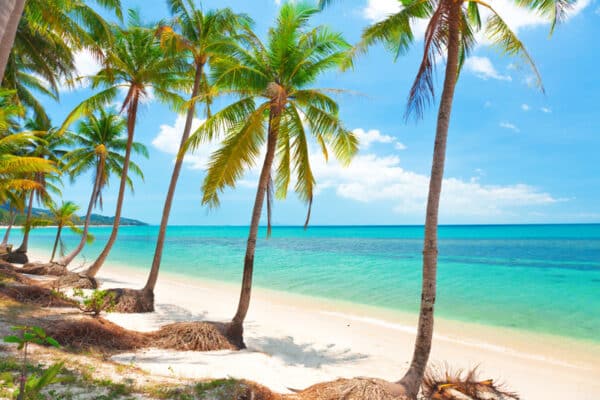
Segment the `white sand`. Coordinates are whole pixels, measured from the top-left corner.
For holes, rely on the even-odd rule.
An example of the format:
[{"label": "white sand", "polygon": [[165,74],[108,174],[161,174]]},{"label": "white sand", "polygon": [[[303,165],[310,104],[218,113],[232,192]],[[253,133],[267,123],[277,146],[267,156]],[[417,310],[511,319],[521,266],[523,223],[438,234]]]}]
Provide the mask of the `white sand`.
[{"label": "white sand", "polygon": [[[304,388],[312,384],[341,377],[367,376],[396,380],[401,377],[412,355],[416,316],[389,312],[344,303],[324,302],[315,299],[258,289],[254,291],[245,329],[245,339],[248,349],[240,352],[179,352],[154,349],[115,356],[114,360],[127,364],[132,363],[155,374],[193,378],[213,378],[232,377],[253,380],[283,393],[290,388]],[[448,364],[454,368],[468,368],[478,365],[481,377],[499,379],[527,400],[598,400],[600,396],[600,346],[562,338],[438,319],[431,360],[436,365]],[[156,294],[157,311],[148,315],[108,314],[107,318],[129,329],[145,331],[153,330],[166,323],[185,320],[203,320],[226,321],[234,314],[239,294],[239,286],[164,274],[160,276]],[[104,287],[142,287],[147,272],[129,268],[125,269],[107,265],[99,274]]]}]

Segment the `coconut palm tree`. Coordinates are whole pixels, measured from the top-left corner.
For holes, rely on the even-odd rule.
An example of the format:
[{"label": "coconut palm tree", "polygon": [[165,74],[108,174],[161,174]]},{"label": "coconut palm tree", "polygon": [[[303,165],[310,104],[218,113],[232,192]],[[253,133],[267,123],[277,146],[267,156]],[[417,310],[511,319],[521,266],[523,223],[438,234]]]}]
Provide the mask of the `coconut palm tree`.
[{"label": "coconut palm tree", "polygon": [[15,193],[9,194],[10,200],[8,203],[8,209],[7,214],[4,215],[5,220],[2,222],[6,224],[6,228],[1,244],[0,242],[0,247],[5,249],[8,245],[9,237],[16,220],[19,211],[22,211],[23,205],[22,198]]},{"label": "coconut palm tree", "polygon": [[0,80],[2,79],[14,41],[18,25],[25,6],[25,0],[6,0],[6,2],[0,10]]},{"label": "coconut palm tree", "polygon": [[127,30],[114,28],[114,43],[106,50],[106,60],[104,66],[95,76],[89,77],[93,89],[102,88],[100,92],[85,100],[72,111],[64,122],[62,131],[81,115],[88,115],[103,107],[117,97],[121,89],[127,90],[120,110],[127,112],[127,141],[112,231],[107,243],[98,257],[85,273],[88,278],[94,278],[106,260],[117,237],[120,221],[125,189],[127,181],[139,102],[152,95],[179,110],[185,102],[176,92],[189,89],[191,81],[189,67],[181,58],[174,57],[163,50],[155,34],[155,30],[141,26],[139,18],[136,13],[130,11],[130,22]]},{"label": "coconut palm tree", "polygon": [[240,92],[241,98],[210,117],[189,139],[189,146],[195,149],[202,141],[218,137],[224,130],[224,138],[221,146],[211,157],[203,186],[203,204],[215,207],[219,204],[219,194],[227,187],[232,187],[248,168],[254,164],[266,140],[266,150],[258,183],[247,243],[242,286],[237,312],[228,326],[228,336],[237,347],[243,348],[243,323],[249,308],[257,233],[265,197],[267,201],[267,218],[270,232],[271,193],[275,192],[279,198],[285,198],[293,173],[296,181],[294,190],[308,206],[306,225],[309,220],[315,185],[315,180],[310,164],[309,137],[314,138],[327,158],[329,146],[341,162],[348,163],[357,150],[357,140],[352,133],[344,128],[338,117],[338,104],[328,96],[328,91],[311,87],[319,76],[326,71],[336,68],[345,57],[349,46],[339,33],[333,32],[323,26],[309,29],[309,18],[319,11],[306,3],[289,2],[281,7],[276,26],[269,31],[268,41],[265,45],[249,31],[245,40],[223,46],[231,57],[216,59],[211,66],[216,84],[223,89]]},{"label": "coconut palm tree", "polygon": [[16,210],[23,210],[23,195],[28,191],[39,188],[39,184],[28,178],[33,174],[57,172],[52,162],[38,157],[27,157],[22,155],[22,148],[29,148],[39,145],[40,139],[31,132],[18,132],[20,128],[18,121],[24,114],[24,109],[13,101],[14,91],[0,89],[0,204],[9,203],[9,225],[4,237],[3,244],[7,242],[11,227],[16,217]]},{"label": "coconut palm tree", "polygon": [[3,246],[7,244],[9,235],[16,218],[17,211],[23,211],[24,205],[24,198],[27,193],[44,190],[39,182],[30,177],[35,176],[58,173],[52,161],[34,156],[23,156],[19,155],[21,148],[30,145],[39,139],[29,133],[19,133],[0,137],[0,204],[8,203],[9,211],[9,223],[2,242]]},{"label": "coconut palm tree", "polygon": [[81,232],[76,225],[79,221],[79,217],[75,214],[79,211],[79,206],[74,203],[69,201],[65,202],[63,201],[60,205],[50,204],[48,207],[48,213],[44,215],[33,218],[31,224],[37,226],[57,226],[57,232],[53,246],[50,262],[54,260],[59,243],[61,243],[62,248],[61,235],[63,228],[70,228],[77,233],[81,233]]},{"label": "coconut palm tree", "polygon": [[[163,47],[169,47],[177,51],[188,59],[195,71],[194,83],[188,108],[180,145],[180,152],[190,135],[198,97],[204,103],[206,115],[210,115],[210,108],[214,91],[209,82],[205,72],[205,67],[210,64],[213,58],[225,56],[219,50],[223,48],[222,44],[235,39],[232,37],[240,27],[249,25],[250,21],[245,15],[235,14],[228,8],[204,13],[189,2],[187,7],[183,0],[168,0],[167,2],[176,22],[175,26],[179,29],[174,30],[168,26],[163,26],[158,29]],[[177,183],[184,159],[178,157],[175,162],[168,191],[166,196],[153,260],[150,273],[144,290],[153,291],[157,282],[162,256],[168,222]]]},{"label": "coconut palm tree", "polygon": [[[428,24],[424,37],[424,53],[415,81],[409,93],[406,117],[414,116],[419,118],[434,96],[433,70],[437,59],[446,59],[445,75],[438,113],[432,166],[426,212],[423,257],[422,292],[417,334],[412,361],[405,375],[397,384],[397,391],[412,399],[416,399],[426,369],[432,342],[436,293],[438,212],[442,185],[447,138],[455,90],[462,65],[476,41],[475,33],[482,31],[491,44],[508,56],[519,56],[531,66],[541,89],[541,80],[532,59],[522,43],[490,3],[480,0],[407,0],[402,2],[403,7],[400,11],[369,27],[363,33],[361,42],[356,47],[357,54],[377,43],[382,43],[390,47],[396,56],[401,55],[407,51],[415,38],[412,28],[417,19],[427,19]],[[551,32],[556,23],[566,16],[566,10],[576,0],[559,0],[543,2],[535,0],[516,0],[515,4],[551,18]],[[480,12],[483,7],[489,15],[483,24]],[[321,0],[321,6],[326,5],[331,0]]]},{"label": "coconut palm tree", "polygon": [[[81,252],[87,241],[92,212],[95,205],[102,207],[102,192],[108,184],[111,175],[121,176],[124,162],[124,155],[127,145],[125,137],[126,123],[124,118],[117,113],[111,110],[106,111],[101,109],[97,115],[91,115],[79,122],[76,130],[77,134],[74,139],[76,148],[65,155],[63,159],[64,167],[72,179],[89,171],[93,173],[93,185],[84,222],[81,239],[77,247],[67,255],[57,262],[64,266],[68,266]],[[148,151],[144,145],[137,142],[132,142],[132,151],[148,158]],[[143,179],[143,174],[139,166],[131,160],[129,167],[130,172]],[[133,181],[129,178],[127,184],[133,192]]]},{"label": "coconut palm tree", "polygon": [[14,208],[19,208],[14,204],[15,198],[21,190],[27,192],[34,190],[42,190],[41,185],[36,181],[30,178],[36,174],[48,174],[57,173],[57,170],[52,162],[38,157],[23,156],[19,155],[17,151],[11,149],[18,147],[27,145],[37,139],[25,133],[20,134],[16,134],[0,138],[0,202],[6,202],[7,200],[13,202]]},{"label": "coconut palm tree", "polygon": [[[47,123],[49,119],[38,97],[39,93],[56,100],[59,96],[59,85],[71,82],[76,72],[75,59],[76,52],[85,49],[89,50],[99,61],[103,59],[102,45],[110,42],[111,27],[100,14],[82,0],[27,0],[14,39],[14,45],[2,42],[1,54],[5,50],[10,50],[10,56],[5,64],[7,69],[0,74],[2,86],[17,90],[17,100],[33,111],[35,117]],[[121,16],[120,0],[97,0],[99,5]]]},{"label": "coconut palm tree", "polygon": [[[30,120],[25,124],[29,131],[37,133],[41,139],[31,143],[33,145],[23,150],[29,156],[45,159],[57,165],[66,152],[64,147],[70,143],[71,138],[70,134],[61,134],[56,129],[48,127],[43,121],[37,120]],[[24,228],[24,233],[22,243],[15,251],[14,260],[26,261],[30,231],[32,227],[31,223],[32,211],[34,199],[40,204],[47,205],[51,204],[49,193],[61,194],[59,186],[61,184],[60,175],[56,173],[52,173],[39,172],[31,175],[31,179],[38,183],[38,187],[30,191],[27,208],[27,213]]]}]

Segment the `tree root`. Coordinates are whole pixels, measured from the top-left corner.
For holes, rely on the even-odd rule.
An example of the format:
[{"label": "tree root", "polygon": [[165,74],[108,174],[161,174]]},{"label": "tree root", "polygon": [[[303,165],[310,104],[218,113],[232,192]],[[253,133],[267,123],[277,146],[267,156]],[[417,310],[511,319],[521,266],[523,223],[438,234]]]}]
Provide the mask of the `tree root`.
[{"label": "tree root", "polygon": [[290,399],[315,400],[338,400],[342,399],[347,400],[410,400],[404,395],[402,386],[379,379],[371,378],[354,378],[352,379],[339,379],[334,381],[316,384],[302,391],[296,391],[296,394],[289,397]]},{"label": "tree root", "polygon": [[77,307],[78,303],[71,299],[65,297],[49,289],[34,285],[22,284],[0,285],[0,293],[21,303],[35,304],[44,307]]},{"label": "tree root", "polygon": [[209,322],[180,322],[162,326],[160,330],[151,334],[153,345],[157,347],[182,351],[202,351],[227,350],[238,350],[239,348],[232,344],[224,334],[225,328],[225,324]]},{"label": "tree root", "polygon": [[113,294],[114,306],[112,311],[124,313],[146,313],[154,311],[154,295],[152,291],[144,290],[128,289],[118,288],[116,289],[108,289],[107,292]]},{"label": "tree root", "polygon": [[5,257],[6,261],[10,262],[11,263],[21,264],[25,264],[29,262],[29,260],[26,252],[16,251],[15,251],[8,253]]},{"label": "tree root", "polygon": [[69,273],[68,269],[64,265],[54,262],[48,263],[27,263],[21,268],[20,272],[33,275],[43,275],[60,276],[64,276]]},{"label": "tree root", "polygon": [[70,272],[65,275],[60,277],[52,282],[52,286],[61,288],[66,287],[74,288],[79,289],[97,289],[99,285],[98,281],[94,278],[81,274]]}]

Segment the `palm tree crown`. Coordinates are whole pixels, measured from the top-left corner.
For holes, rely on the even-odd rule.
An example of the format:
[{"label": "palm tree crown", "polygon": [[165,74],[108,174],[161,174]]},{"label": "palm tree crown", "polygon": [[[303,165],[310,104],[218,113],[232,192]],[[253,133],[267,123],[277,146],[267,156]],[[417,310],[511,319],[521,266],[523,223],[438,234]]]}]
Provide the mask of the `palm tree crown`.
[{"label": "palm tree crown", "polygon": [[[125,136],[126,122],[124,118],[112,110],[101,110],[96,114],[90,115],[78,123],[74,140],[75,149],[67,153],[63,158],[64,170],[68,173],[72,180],[86,172],[93,171],[93,182],[98,181],[95,199],[101,207],[103,189],[107,186],[111,175],[120,176],[122,172],[127,141]],[[138,142],[132,142],[132,151],[148,158],[148,151],[145,145]],[[129,165],[131,172],[142,179],[145,179],[142,170],[135,162],[131,161]],[[133,182],[128,175],[127,184],[133,192]]]},{"label": "palm tree crown", "polygon": [[309,149],[310,134],[327,159],[329,146],[337,158],[344,163],[348,163],[357,150],[357,138],[345,128],[338,116],[338,104],[328,95],[335,90],[309,88],[323,72],[339,67],[350,47],[339,33],[333,32],[324,26],[308,29],[308,21],[318,10],[304,3],[287,3],[282,6],[276,27],[270,30],[266,45],[249,31],[240,42],[222,44],[222,51],[227,50],[231,56],[226,58],[218,58],[213,64],[212,73],[216,86],[241,94],[240,100],[226,107],[207,120],[190,138],[189,146],[195,148],[204,140],[208,140],[224,135],[223,145],[212,156],[203,186],[203,203],[212,206],[219,205],[219,194],[225,187],[234,185],[248,167],[253,166],[265,141],[269,127],[278,130],[277,144],[278,162],[275,177],[275,192],[278,198],[285,198],[294,172],[296,177],[295,191],[310,207],[314,194],[315,180],[310,166]]},{"label": "palm tree crown", "polygon": [[[315,186],[315,179],[310,164],[309,139],[314,139],[327,159],[330,146],[335,156],[343,163],[348,163],[357,150],[357,140],[353,133],[345,129],[338,116],[338,104],[328,96],[327,90],[309,88],[321,74],[340,65],[350,47],[340,34],[332,32],[324,26],[308,29],[309,18],[319,11],[305,3],[290,3],[282,5],[276,26],[269,31],[268,41],[265,45],[249,30],[235,43],[222,43],[221,50],[231,56],[215,59],[212,64],[213,79],[218,87],[239,94],[240,99],[207,119],[187,142],[193,149],[203,141],[224,135],[223,144],[211,157],[203,186],[203,203],[214,207],[219,205],[219,195],[227,186],[232,187],[248,168],[253,166],[266,141],[266,150],[261,171],[251,220],[244,264],[242,287],[238,309],[228,328],[228,337],[237,346],[243,349],[243,324],[249,308],[257,233],[265,197],[267,201],[268,234],[271,226],[271,194],[275,189],[279,198],[285,198],[293,175],[296,181],[294,190],[309,207],[305,227],[309,221]],[[272,178],[274,164],[276,165],[275,184]]]},{"label": "palm tree crown", "polygon": [[141,100],[155,97],[180,111],[184,103],[178,92],[188,89],[191,85],[191,70],[189,64],[162,48],[154,30],[142,26],[139,16],[134,12],[130,12],[130,25],[127,30],[114,26],[114,41],[107,51],[104,67],[94,76],[88,77],[94,89],[101,87],[101,91],[79,104],[68,116],[63,124],[62,131],[81,115],[88,115],[101,108],[118,96],[121,88],[127,91],[120,111],[127,111],[127,128],[128,134],[115,215],[112,232],[104,249],[86,273],[90,277],[94,277],[105,261],[117,237],[125,189],[128,179],[128,171],[134,136],[138,107]]}]

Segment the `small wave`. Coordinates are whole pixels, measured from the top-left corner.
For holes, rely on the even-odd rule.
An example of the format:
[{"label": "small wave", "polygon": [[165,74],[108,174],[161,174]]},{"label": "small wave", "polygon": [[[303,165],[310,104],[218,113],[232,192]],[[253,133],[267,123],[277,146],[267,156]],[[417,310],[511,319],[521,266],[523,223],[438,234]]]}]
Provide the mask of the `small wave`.
[{"label": "small wave", "polygon": [[[484,349],[498,353],[506,354],[520,358],[525,359],[545,362],[556,365],[561,366],[585,370],[591,370],[591,368],[581,366],[537,354],[523,353],[507,347],[484,342],[462,339],[438,334],[434,334],[435,339],[447,342],[459,344],[471,347]],[[416,335],[417,331],[415,327],[395,323],[371,317],[367,317],[359,316],[332,311],[320,311],[320,313],[326,315],[374,325]]]}]

